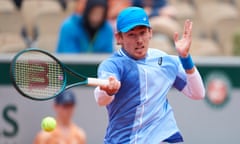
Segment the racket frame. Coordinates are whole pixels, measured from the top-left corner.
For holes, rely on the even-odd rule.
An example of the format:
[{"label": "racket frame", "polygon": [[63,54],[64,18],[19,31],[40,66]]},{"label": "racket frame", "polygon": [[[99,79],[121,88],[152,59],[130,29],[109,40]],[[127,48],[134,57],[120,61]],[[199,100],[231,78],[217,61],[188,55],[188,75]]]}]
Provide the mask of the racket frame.
[{"label": "racket frame", "polygon": [[[58,59],[54,56],[48,52],[41,49],[35,48],[29,48],[21,51],[15,55],[10,64],[10,75],[13,85],[19,93],[25,97],[29,98],[33,100],[43,101],[44,100],[48,100],[53,98],[57,96],[65,90],[66,90],[73,87],[81,85],[97,86],[102,85],[106,85],[110,82],[107,80],[102,80],[95,78],[87,77],[79,73],[75,72],[75,71],[64,64]],[[15,78],[15,67],[17,58],[24,53],[28,52],[30,51],[34,51],[42,53],[47,55],[53,59],[58,63],[60,67],[63,71],[63,84],[59,91],[54,95],[50,97],[44,98],[39,98],[33,97],[23,92],[16,83]],[[78,78],[84,79],[82,81],[74,83],[67,85],[67,73],[68,73]]]}]

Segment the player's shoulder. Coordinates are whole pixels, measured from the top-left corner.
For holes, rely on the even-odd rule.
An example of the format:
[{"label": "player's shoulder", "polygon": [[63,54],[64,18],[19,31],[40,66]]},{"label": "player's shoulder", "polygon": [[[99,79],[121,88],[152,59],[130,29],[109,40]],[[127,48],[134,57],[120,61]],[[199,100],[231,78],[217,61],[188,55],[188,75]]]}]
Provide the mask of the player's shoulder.
[{"label": "player's shoulder", "polygon": [[120,51],[119,49],[118,51],[116,51],[106,59],[102,62],[105,63],[110,63],[108,62],[113,63],[117,63],[123,60],[127,60],[128,58],[125,56],[126,55],[121,52]]},{"label": "player's shoulder", "polygon": [[169,55],[165,52],[158,49],[153,48],[149,48],[148,50],[148,54],[152,56],[167,56]]},{"label": "player's shoulder", "polygon": [[169,54],[165,52],[158,49],[153,48],[149,48],[148,52],[149,56],[154,58],[155,57],[162,57],[165,61],[172,62],[178,64],[179,62],[179,57],[176,55]]},{"label": "player's shoulder", "polygon": [[[128,56],[126,55],[128,54],[123,53],[119,50],[115,52],[109,57],[103,61],[101,63],[99,67],[100,71],[101,70],[105,69],[104,70],[108,69],[109,70],[124,70],[125,68],[132,67],[133,67],[137,64]],[[128,67],[124,67],[127,65]]]}]

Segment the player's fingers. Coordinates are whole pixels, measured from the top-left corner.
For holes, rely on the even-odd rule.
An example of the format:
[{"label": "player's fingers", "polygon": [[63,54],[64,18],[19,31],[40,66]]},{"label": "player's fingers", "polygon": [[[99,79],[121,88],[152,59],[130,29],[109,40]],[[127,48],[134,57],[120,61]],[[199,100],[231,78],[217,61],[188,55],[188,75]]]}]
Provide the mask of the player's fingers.
[{"label": "player's fingers", "polygon": [[173,37],[175,44],[178,40],[179,36],[178,32],[175,32]]},{"label": "player's fingers", "polygon": [[115,85],[117,79],[115,77],[111,76],[109,78],[109,83],[108,87],[110,91],[113,91],[114,90],[116,86],[115,87],[116,83]]},{"label": "player's fingers", "polygon": [[188,37],[191,38],[192,36],[192,30],[193,22],[190,21],[189,23],[188,32]]},{"label": "player's fingers", "polygon": [[188,34],[189,20],[187,19],[184,24],[183,37],[184,38],[186,38]]},{"label": "player's fingers", "polygon": [[101,89],[99,90],[102,90],[106,91],[108,89],[108,85],[102,85],[98,87]]},{"label": "player's fingers", "polygon": [[118,90],[120,87],[120,83],[116,78],[113,82],[112,80],[112,86],[115,91],[119,91]]},{"label": "player's fingers", "polygon": [[191,22],[188,18],[188,20],[186,20],[185,24],[184,33],[184,37],[189,38],[192,36],[192,24],[193,26],[192,20]]},{"label": "player's fingers", "polygon": [[121,86],[121,82],[119,81],[117,81],[117,88],[119,89]]},{"label": "player's fingers", "polygon": [[119,89],[121,85],[119,81],[117,80],[115,81],[114,81],[113,85],[113,89],[117,92]]},{"label": "player's fingers", "polygon": [[109,95],[113,95],[116,94],[119,88],[119,82],[115,77],[111,76],[109,78],[109,86],[108,84],[106,88],[105,86],[103,90],[105,90]]}]

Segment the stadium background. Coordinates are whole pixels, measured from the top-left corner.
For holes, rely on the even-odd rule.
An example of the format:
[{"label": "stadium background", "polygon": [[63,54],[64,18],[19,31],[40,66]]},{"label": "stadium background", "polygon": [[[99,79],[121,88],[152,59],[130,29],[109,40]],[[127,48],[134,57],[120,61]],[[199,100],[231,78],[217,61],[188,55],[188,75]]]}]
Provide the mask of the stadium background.
[{"label": "stadium background", "polygon": [[[191,18],[194,23],[193,40],[192,51],[193,57],[203,77],[206,88],[212,77],[217,79],[224,80],[226,85],[227,97],[221,104],[215,104],[209,100],[207,94],[205,100],[201,101],[194,101],[190,100],[175,90],[171,90],[168,97],[171,104],[174,110],[177,121],[186,141],[185,144],[221,144],[230,143],[237,144],[240,140],[239,134],[240,124],[239,104],[240,100],[240,58],[238,57],[240,53],[240,16],[240,0],[170,0],[170,4],[174,5],[179,10],[179,14],[176,19],[181,26],[185,18]],[[11,0],[0,0],[0,7],[0,87],[0,144],[25,144],[32,143],[34,136],[40,129],[40,124],[42,117],[50,115],[54,115],[52,108],[52,100],[43,102],[33,101],[20,96],[16,91],[11,84],[9,76],[9,64],[14,53],[26,47],[19,33],[22,27],[23,19],[20,11],[11,4]],[[94,88],[84,87],[77,87],[73,89],[78,96],[78,104],[75,114],[74,121],[86,131],[87,135],[87,140],[89,144],[97,144],[102,142],[107,123],[107,117],[105,108],[97,106],[92,93]],[[40,48],[53,52],[56,46],[57,34],[60,23],[71,12],[71,5],[64,12],[55,0],[40,0],[46,2],[40,6],[41,13],[35,21],[38,25],[40,34],[37,44]],[[90,76],[96,76],[97,65],[109,55],[89,54],[91,55],[57,55],[61,60],[78,71],[84,69],[84,73]],[[169,53],[173,52],[170,41],[162,37],[155,36],[152,45],[164,45]],[[35,0],[25,0],[29,2]]]}]

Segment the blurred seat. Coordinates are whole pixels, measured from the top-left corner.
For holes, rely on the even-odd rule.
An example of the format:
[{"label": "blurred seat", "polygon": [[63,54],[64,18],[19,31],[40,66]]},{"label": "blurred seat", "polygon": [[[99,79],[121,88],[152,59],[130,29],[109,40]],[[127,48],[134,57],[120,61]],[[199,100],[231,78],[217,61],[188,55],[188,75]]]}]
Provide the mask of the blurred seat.
[{"label": "blurred seat", "polygon": [[13,4],[10,0],[1,0],[0,3],[0,14],[7,13],[15,11],[15,8]]},{"label": "blurred seat", "polygon": [[216,25],[220,23],[218,22],[225,20],[229,20],[238,19],[239,16],[238,11],[235,7],[228,3],[215,0],[210,0],[212,1],[206,0],[195,0],[197,8],[197,10],[198,18],[200,19],[199,23],[200,22],[202,27],[201,31],[205,32],[206,35],[212,35],[212,31],[215,26]]},{"label": "blurred seat", "polygon": [[233,38],[233,52],[234,54],[232,55],[236,56],[240,56],[240,28],[239,26],[235,32],[234,31]]},{"label": "blurred seat", "polygon": [[24,0],[23,3],[22,7],[22,11],[26,12],[24,14],[38,13],[36,14],[38,15],[50,13],[57,13],[62,11],[62,10],[61,6],[57,0]]},{"label": "blurred seat", "polygon": [[179,23],[175,20],[171,18],[167,17],[154,17],[150,19],[151,26],[154,32],[156,33],[160,33],[166,35],[170,38],[172,39],[174,32],[179,32],[181,31],[181,27]]},{"label": "blurred seat", "polygon": [[[75,7],[75,1],[71,0],[69,1],[67,1],[67,5],[66,12],[70,14],[71,13],[74,11]],[[83,9],[82,7],[80,11],[84,10]],[[86,0],[84,0],[84,1],[85,1]],[[83,5],[82,6],[83,8]]]},{"label": "blurred seat", "polygon": [[42,49],[49,50],[47,51],[53,52],[55,51],[58,38],[59,30],[60,30],[60,26],[64,20],[67,16],[67,14],[62,12],[61,13],[53,14],[55,13],[49,14],[47,14],[39,15],[37,21],[37,26],[39,30],[40,35],[39,36],[38,43],[38,47]]},{"label": "blurred seat", "polygon": [[21,26],[23,22],[22,18],[20,13],[16,11],[11,11],[13,12],[4,13],[0,14],[0,33],[5,32],[19,33]]},{"label": "blurred seat", "polygon": [[214,32],[216,39],[221,47],[221,49],[224,55],[229,56],[230,56],[234,55],[234,51],[233,46],[234,35],[240,28],[240,19],[236,20],[227,20],[219,22],[214,28]]},{"label": "blurred seat", "polygon": [[240,1],[238,0],[221,0],[228,3],[235,7],[236,7],[237,11],[238,9],[239,16],[240,14]]},{"label": "blurred seat", "polygon": [[24,49],[25,47],[23,40],[20,35],[20,32],[23,21],[20,13],[14,10],[15,11],[9,11],[6,13],[1,13],[0,16],[0,52],[16,52],[20,50],[20,49]]},{"label": "blurred seat", "polygon": [[60,4],[55,0],[24,0],[23,5],[22,3],[22,8],[21,12],[24,20],[24,24],[27,28],[30,31],[36,24],[36,22],[38,18],[38,16],[50,14],[54,14],[61,13],[62,11]]},{"label": "blurred seat", "polygon": [[240,14],[240,1],[238,0],[236,0],[234,1],[236,6],[237,6],[239,12]]},{"label": "blurred seat", "polygon": [[188,0],[169,0],[169,4],[174,6],[176,8],[177,12],[176,18],[181,21],[185,20],[186,19],[193,19],[195,15],[195,11],[194,6],[192,2]]},{"label": "blurred seat", "polygon": [[[197,26],[198,24],[197,31],[197,36],[206,38],[212,42],[210,43],[215,43],[219,50],[215,53],[222,55],[231,54],[228,52],[226,52],[225,48],[224,48],[226,44],[221,43],[218,36],[220,33],[216,31],[221,30],[217,28],[222,22],[230,21],[234,21],[238,19],[239,18],[239,14],[237,8],[231,4],[227,2],[215,0],[194,0],[197,10]],[[226,28],[225,26],[225,30],[228,30],[227,26]],[[221,33],[221,35],[226,35],[223,33]],[[210,49],[206,49],[207,52]],[[214,50],[217,48],[213,48]],[[212,47],[214,47],[213,44]]]},{"label": "blurred seat", "polygon": [[216,43],[212,40],[207,38],[195,37],[193,37],[192,42],[192,44],[190,50],[191,55],[196,56],[217,56],[222,55],[219,47],[217,43]]},{"label": "blurred seat", "polygon": [[36,47],[42,48],[45,49],[51,49],[52,45],[55,44],[57,33],[60,21],[62,21],[64,16],[60,15],[63,13],[63,8],[62,10],[61,6],[57,0],[25,0],[23,3],[22,10],[22,14],[24,18],[24,26],[25,26],[30,37],[34,37],[30,34],[33,34],[34,27],[37,27],[38,33],[39,31],[39,36],[36,43]]},{"label": "blurred seat", "polygon": [[169,54],[175,54],[176,52],[176,51],[174,48],[173,43],[171,43],[171,40],[166,36],[158,33],[154,33],[152,39],[150,40],[149,47],[152,48],[158,49],[163,51]]},{"label": "blurred seat", "polygon": [[78,7],[76,7],[76,1],[74,0],[67,0],[67,7],[66,12],[70,14],[74,11],[76,10],[80,13],[82,13],[85,7],[86,1],[88,0],[78,0],[81,5],[78,5]]},{"label": "blurred seat", "polygon": [[19,51],[25,48],[26,47],[25,44],[22,39],[21,36],[14,33],[1,33],[0,36],[0,53],[14,53]]}]

